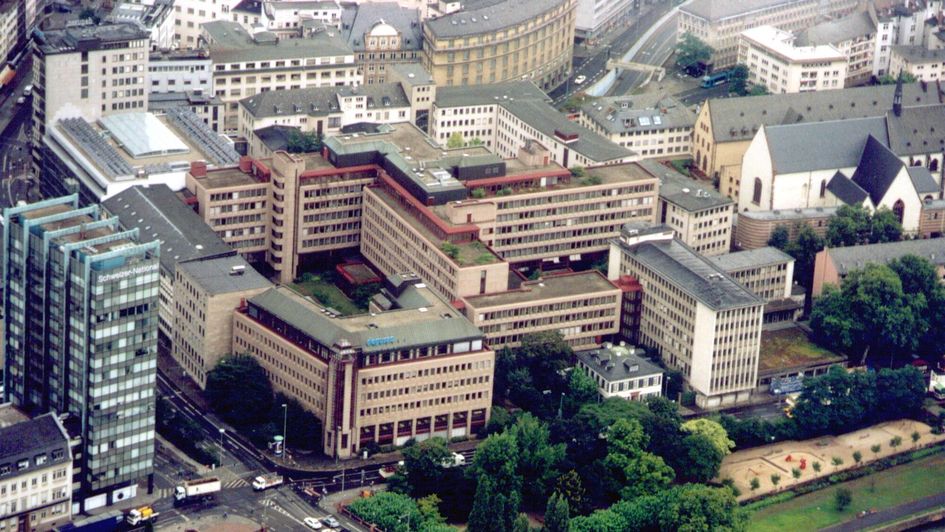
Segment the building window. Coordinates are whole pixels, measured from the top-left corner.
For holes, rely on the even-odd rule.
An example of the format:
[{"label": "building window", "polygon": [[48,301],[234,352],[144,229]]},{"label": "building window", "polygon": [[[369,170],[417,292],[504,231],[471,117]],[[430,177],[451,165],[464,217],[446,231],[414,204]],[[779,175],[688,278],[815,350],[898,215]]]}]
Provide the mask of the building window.
[{"label": "building window", "polygon": [[756,177],[754,181],[753,197],[752,202],[757,205],[760,205],[762,192],[762,182],[760,178]]},{"label": "building window", "polygon": [[825,198],[826,191],[826,187],[827,185],[826,180],[822,180],[821,184],[820,185],[820,198]]},{"label": "building window", "polygon": [[897,218],[900,224],[903,222],[904,208],[904,203],[901,199],[896,201],[893,205],[892,211]]}]

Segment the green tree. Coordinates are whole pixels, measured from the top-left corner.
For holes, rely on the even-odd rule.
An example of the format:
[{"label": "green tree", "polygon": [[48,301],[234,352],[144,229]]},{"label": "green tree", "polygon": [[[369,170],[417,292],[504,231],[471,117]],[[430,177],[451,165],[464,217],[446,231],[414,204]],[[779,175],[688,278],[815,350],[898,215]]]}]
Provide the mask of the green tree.
[{"label": "green tree", "polygon": [[434,523],[441,524],[446,522],[445,517],[440,513],[439,506],[442,501],[436,494],[431,494],[416,501],[417,507],[421,517],[422,522],[427,523]]},{"label": "green tree", "polygon": [[826,234],[826,241],[829,246],[834,247],[851,246],[866,242],[869,238],[871,227],[871,221],[870,212],[865,208],[859,205],[854,206],[844,205],[837,209],[836,214],[829,219]]},{"label": "green tree", "polygon": [[415,502],[404,494],[388,492],[380,492],[370,497],[358,498],[348,506],[348,510],[365,521],[373,524],[382,530],[398,532],[406,532],[410,530],[417,530],[423,521],[422,516]]},{"label": "green tree", "polygon": [[570,418],[575,413],[584,405],[589,403],[596,402],[599,396],[597,383],[581,368],[575,367],[570,373],[568,385],[568,390],[566,394],[564,413],[566,418]]},{"label": "green tree", "polygon": [[869,243],[895,242],[901,240],[903,230],[898,218],[892,211],[885,207],[880,207],[871,217],[870,224]]},{"label": "green tree", "polygon": [[527,516],[524,514],[519,514],[516,518],[512,524],[511,532],[530,532],[531,528]]},{"label": "green tree", "polygon": [[[881,76],[877,80],[879,84],[884,85],[893,85],[897,83],[897,77],[890,74],[886,74]],[[903,72],[900,74],[904,83],[912,83],[916,82],[915,76],[909,73]]]},{"label": "green tree", "polygon": [[486,436],[502,432],[513,424],[515,420],[509,410],[500,406],[493,406],[489,420],[485,427],[483,435]]},{"label": "green tree", "polygon": [[441,243],[440,248],[441,251],[455,261],[459,258],[460,248],[455,244],[451,242],[445,241]]},{"label": "green tree", "polygon": [[809,294],[812,284],[814,267],[816,256],[824,247],[824,240],[807,224],[799,224],[796,228],[796,237],[784,251],[795,259],[794,280],[808,289]]},{"label": "green tree", "polygon": [[795,480],[799,480],[802,475],[802,471],[798,468],[792,468],[791,471],[792,476]]},{"label": "green tree", "polygon": [[688,433],[695,434],[700,434],[706,437],[718,450],[723,456],[728,455],[735,446],[735,444],[729,437],[724,427],[717,422],[707,418],[699,418],[685,422],[681,426],[682,430]]},{"label": "green tree", "polygon": [[812,464],[812,468],[813,468],[815,472],[819,473],[821,471],[822,467],[821,463],[818,461],[814,461]]},{"label": "green tree", "polygon": [[273,390],[265,371],[253,357],[246,355],[231,355],[221,359],[207,375],[206,395],[211,407],[223,419],[237,428],[260,424],[269,420],[273,405]]},{"label": "green tree", "polygon": [[584,166],[575,166],[570,168],[571,176],[578,178],[582,178],[587,177],[587,172]]},{"label": "green tree", "polygon": [[518,418],[515,424],[508,431],[518,446],[518,463],[517,474],[522,480],[522,495],[526,505],[536,509],[545,501],[553,489],[555,481],[560,474],[560,465],[565,457],[565,444],[550,445],[550,433],[547,425],[530,414],[526,413]]},{"label": "green tree", "polygon": [[844,461],[841,457],[837,456],[832,456],[831,461],[832,465],[837,469],[842,465],[843,465]]},{"label": "green tree", "polygon": [[290,153],[305,153],[320,152],[322,148],[322,138],[318,133],[313,131],[309,132],[302,132],[297,129],[293,129],[288,132],[286,140],[286,150]]},{"label": "green tree", "polygon": [[740,96],[745,96],[747,93],[747,85],[749,73],[748,68],[742,64],[738,64],[731,69],[729,77],[729,91]]},{"label": "green tree", "polygon": [[468,521],[468,527],[471,532],[506,532],[512,530],[513,523],[518,516],[521,502],[521,478],[517,472],[519,459],[517,442],[511,434],[505,433],[490,436],[480,444],[476,451],[470,471],[471,477],[476,480],[476,491]]},{"label": "green tree", "polygon": [[873,452],[874,456],[874,460],[876,456],[877,458],[882,448],[881,444],[874,444],[870,447],[871,452]]},{"label": "green tree", "polygon": [[790,237],[788,229],[784,225],[779,225],[773,230],[769,239],[766,245],[774,247],[783,251],[787,249],[790,242]]},{"label": "green tree", "polygon": [[567,498],[556,493],[553,493],[551,497],[548,499],[544,516],[544,531],[549,532],[567,532],[569,527],[570,515],[570,510]]},{"label": "green tree", "polygon": [[574,513],[583,513],[586,506],[586,493],[580,476],[576,471],[572,469],[562,475],[556,480],[555,489],[555,493],[566,500],[570,510]]},{"label": "green tree", "polygon": [[893,450],[895,453],[895,451],[902,443],[902,439],[900,436],[896,436],[890,440],[889,445]]},{"label": "green tree", "polygon": [[752,477],[750,481],[750,488],[752,492],[756,491],[760,486],[760,482],[758,478],[759,477]]},{"label": "green tree", "polygon": [[768,89],[763,85],[752,85],[748,92],[748,96],[760,96],[769,94]]},{"label": "green tree", "polygon": [[771,474],[770,476],[770,480],[773,486],[777,487],[781,479],[781,475],[777,474]]},{"label": "green tree", "polygon": [[709,62],[713,51],[705,42],[688,32],[686,32],[676,47],[676,64],[681,68],[685,70],[700,69]]},{"label": "green tree", "polygon": [[481,199],[486,197],[486,193],[485,189],[481,187],[477,187],[470,192],[470,196],[473,198],[477,199]]},{"label": "green tree", "polygon": [[739,506],[732,491],[726,488],[715,488],[697,484],[687,484],[682,486],[678,486],[664,492],[660,496],[659,524],[662,531],[742,531],[747,529],[748,519],[747,514]]},{"label": "green tree", "polygon": [[443,438],[435,437],[405,448],[402,452],[404,464],[400,472],[405,478],[406,484],[409,488],[409,495],[415,498],[420,498],[435,493],[441,488],[444,477],[444,464],[450,463],[452,459],[452,454]]},{"label": "green tree", "polygon": [[917,431],[913,431],[910,436],[914,447],[917,447],[918,442],[921,438],[921,434]]},{"label": "green tree", "polygon": [[454,132],[447,140],[447,149],[456,149],[461,148],[465,145],[465,141],[463,135],[459,132]]},{"label": "green tree", "polygon": [[854,461],[856,466],[859,466],[862,460],[862,454],[861,452],[857,450],[852,453],[852,457]]},{"label": "green tree", "polygon": [[[322,449],[322,423],[315,415],[305,409],[297,399],[278,393],[273,402],[273,410],[268,419],[273,420],[279,420],[285,413],[286,445],[292,448],[308,451]],[[287,406],[287,411],[283,411],[283,404]]]},{"label": "green tree", "polygon": [[843,487],[839,487],[834,494],[834,500],[837,511],[842,512],[846,510],[850,505],[852,501],[852,492],[847,488]]},{"label": "green tree", "polygon": [[610,489],[625,499],[657,493],[669,485],[675,476],[673,470],[665,464],[662,458],[643,450],[648,440],[639,422],[633,419],[620,419],[607,431],[607,441],[608,451],[603,464],[609,472]]},{"label": "green tree", "polygon": [[716,443],[709,437],[701,433],[687,435],[683,440],[683,447],[686,451],[685,460],[676,465],[676,470],[681,479],[691,482],[705,483],[711,480],[717,475],[724,456]]}]

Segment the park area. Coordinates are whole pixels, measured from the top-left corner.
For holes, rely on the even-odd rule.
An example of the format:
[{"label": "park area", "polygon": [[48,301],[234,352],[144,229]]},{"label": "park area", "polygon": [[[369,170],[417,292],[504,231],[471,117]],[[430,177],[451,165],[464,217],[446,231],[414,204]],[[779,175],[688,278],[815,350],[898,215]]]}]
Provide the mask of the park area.
[{"label": "park area", "polygon": [[[857,519],[864,512],[881,511],[942,492],[943,486],[942,480],[945,476],[945,455],[939,453],[934,455],[834,486],[820,490],[760,509],[752,515],[749,530],[760,532],[792,530],[814,530]],[[834,500],[836,491],[842,488],[848,489],[852,495],[850,504],[844,511],[838,511]]]},{"label": "park area", "polygon": [[[882,423],[856,431],[836,436],[825,436],[803,441],[785,441],[733,453],[724,459],[719,472],[719,479],[730,478],[741,493],[739,498],[743,500],[784,490],[817,478],[823,477],[902,452],[945,441],[945,435],[933,435],[928,425],[910,420],[898,420]],[[914,441],[913,434],[918,434],[918,439]]]}]

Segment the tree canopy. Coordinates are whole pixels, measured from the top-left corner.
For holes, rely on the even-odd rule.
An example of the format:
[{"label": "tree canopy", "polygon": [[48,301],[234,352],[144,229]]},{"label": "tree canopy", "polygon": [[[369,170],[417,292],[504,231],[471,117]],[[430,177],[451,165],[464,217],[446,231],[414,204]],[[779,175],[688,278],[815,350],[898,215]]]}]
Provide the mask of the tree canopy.
[{"label": "tree canopy", "polygon": [[246,355],[233,355],[222,358],[207,376],[206,395],[214,411],[229,423],[237,427],[244,427],[269,421],[273,403],[273,390],[265,371],[253,357]]},{"label": "tree canopy", "polygon": [[712,48],[699,38],[686,31],[676,48],[676,64],[681,68],[687,70],[698,68],[708,63],[713,52]]},{"label": "tree canopy", "polygon": [[490,436],[478,446],[470,472],[471,477],[476,479],[476,490],[468,521],[468,528],[471,532],[488,531],[505,532],[513,530],[513,524],[518,516],[521,502],[521,488],[522,480],[518,473],[519,459],[518,443],[511,434],[504,433]]},{"label": "tree canopy", "polygon": [[873,213],[861,206],[844,205],[839,207],[835,215],[829,219],[826,235],[826,244],[832,247],[852,246],[862,244],[888,242],[900,240],[902,235],[902,227],[894,213],[888,209],[883,207]]},{"label": "tree canopy", "polygon": [[729,91],[740,96],[744,96],[748,94],[747,85],[749,74],[748,68],[742,64],[737,64],[731,69],[729,77]]},{"label": "tree canopy", "polygon": [[322,145],[322,137],[315,131],[305,132],[293,129],[288,132],[286,140],[286,150],[290,153],[308,153],[321,151]]}]

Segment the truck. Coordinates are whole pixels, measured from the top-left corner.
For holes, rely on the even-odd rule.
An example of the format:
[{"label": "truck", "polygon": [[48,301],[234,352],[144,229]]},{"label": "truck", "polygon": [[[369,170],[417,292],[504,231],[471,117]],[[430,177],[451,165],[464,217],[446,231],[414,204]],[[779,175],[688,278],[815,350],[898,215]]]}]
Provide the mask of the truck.
[{"label": "truck", "polygon": [[284,484],[284,477],[276,473],[267,474],[255,477],[252,483],[252,486],[255,491],[261,491]]},{"label": "truck", "polygon": [[220,491],[222,486],[220,479],[213,477],[186,481],[182,484],[177,486],[174,493],[175,500],[175,504],[188,504],[195,501],[212,499],[216,493]]},{"label": "truck", "polygon": [[150,506],[143,506],[138,508],[132,509],[125,514],[125,522],[131,526],[137,526],[146,523],[155,521],[159,514]]}]

